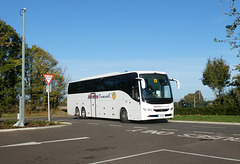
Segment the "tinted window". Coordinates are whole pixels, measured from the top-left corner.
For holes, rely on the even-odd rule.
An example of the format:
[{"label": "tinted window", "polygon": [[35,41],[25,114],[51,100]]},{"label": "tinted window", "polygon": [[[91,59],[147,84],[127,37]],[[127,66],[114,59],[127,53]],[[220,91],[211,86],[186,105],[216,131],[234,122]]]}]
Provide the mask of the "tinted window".
[{"label": "tinted window", "polygon": [[144,79],[146,83],[146,87],[143,91],[142,89],[143,101],[154,104],[170,103],[173,101],[172,96],[170,84],[168,79],[167,75],[161,74],[141,74],[140,77]]},{"label": "tinted window", "polygon": [[91,80],[81,81],[77,82],[69,83],[68,94],[82,93],[93,92],[103,91],[120,90],[125,92],[135,99],[136,95],[138,94],[136,90],[138,90],[138,84],[136,78],[137,78],[137,74],[135,73],[129,73],[131,74],[127,74],[115,76],[100,78]]}]

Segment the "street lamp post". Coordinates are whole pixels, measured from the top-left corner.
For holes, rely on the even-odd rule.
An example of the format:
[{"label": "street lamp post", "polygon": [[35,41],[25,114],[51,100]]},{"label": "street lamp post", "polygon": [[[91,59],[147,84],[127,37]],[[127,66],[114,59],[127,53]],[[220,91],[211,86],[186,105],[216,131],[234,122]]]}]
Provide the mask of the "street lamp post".
[{"label": "street lamp post", "polygon": [[23,20],[23,28],[22,45],[22,97],[21,95],[20,100],[19,117],[19,121],[15,124],[12,126],[19,127],[24,127],[24,117],[25,101],[25,79],[24,81],[25,77],[25,18],[26,8],[24,8],[19,12],[22,12]]}]

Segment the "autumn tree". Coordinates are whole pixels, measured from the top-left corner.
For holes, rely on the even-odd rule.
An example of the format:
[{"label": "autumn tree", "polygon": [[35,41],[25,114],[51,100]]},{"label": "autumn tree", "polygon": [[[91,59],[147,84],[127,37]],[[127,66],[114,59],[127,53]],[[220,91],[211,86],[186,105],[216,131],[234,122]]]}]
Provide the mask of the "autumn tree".
[{"label": "autumn tree", "polygon": [[213,60],[209,59],[208,60],[205,68],[203,72],[203,76],[202,81],[203,85],[207,85],[208,86],[213,90],[216,97],[219,97],[221,92],[222,92],[224,87],[229,83],[230,76],[229,65],[227,65],[225,61],[221,58],[213,58]]},{"label": "autumn tree", "polygon": [[0,20],[0,111],[6,111],[6,112],[12,109],[14,110],[19,109],[14,105],[18,105],[18,100],[19,90],[21,79],[21,38],[11,26],[6,24],[4,21]]}]

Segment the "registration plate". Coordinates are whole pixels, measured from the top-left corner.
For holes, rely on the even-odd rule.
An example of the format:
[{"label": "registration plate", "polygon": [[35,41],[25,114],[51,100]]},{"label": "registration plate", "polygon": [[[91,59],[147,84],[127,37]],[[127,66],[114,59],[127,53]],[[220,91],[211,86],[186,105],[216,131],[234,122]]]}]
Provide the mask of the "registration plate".
[{"label": "registration plate", "polygon": [[164,117],[165,115],[164,114],[160,114],[160,115],[157,116],[159,117]]}]

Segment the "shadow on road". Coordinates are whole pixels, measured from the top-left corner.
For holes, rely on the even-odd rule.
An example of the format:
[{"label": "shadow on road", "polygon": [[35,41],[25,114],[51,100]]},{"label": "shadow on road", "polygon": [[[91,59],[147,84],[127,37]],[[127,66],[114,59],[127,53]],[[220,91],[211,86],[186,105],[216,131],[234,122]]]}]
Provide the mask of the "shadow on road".
[{"label": "shadow on road", "polygon": [[[154,124],[165,123],[169,123],[168,120],[164,119],[158,119],[160,120],[155,120],[139,121],[129,121],[129,123],[122,123],[123,124],[135,123],[136,124]],[[122,122],[121,121],[117,119],[113,119],[99,118],[90,118],[92,117],[88,118],[87,119],[87,120],[101,120],[114,122],[118,122],[120,123]],[[73,117],[72,119],[78,120],[76,119],[82,120],[86,120],[86,119],[80,119],[82,118]]]}]

